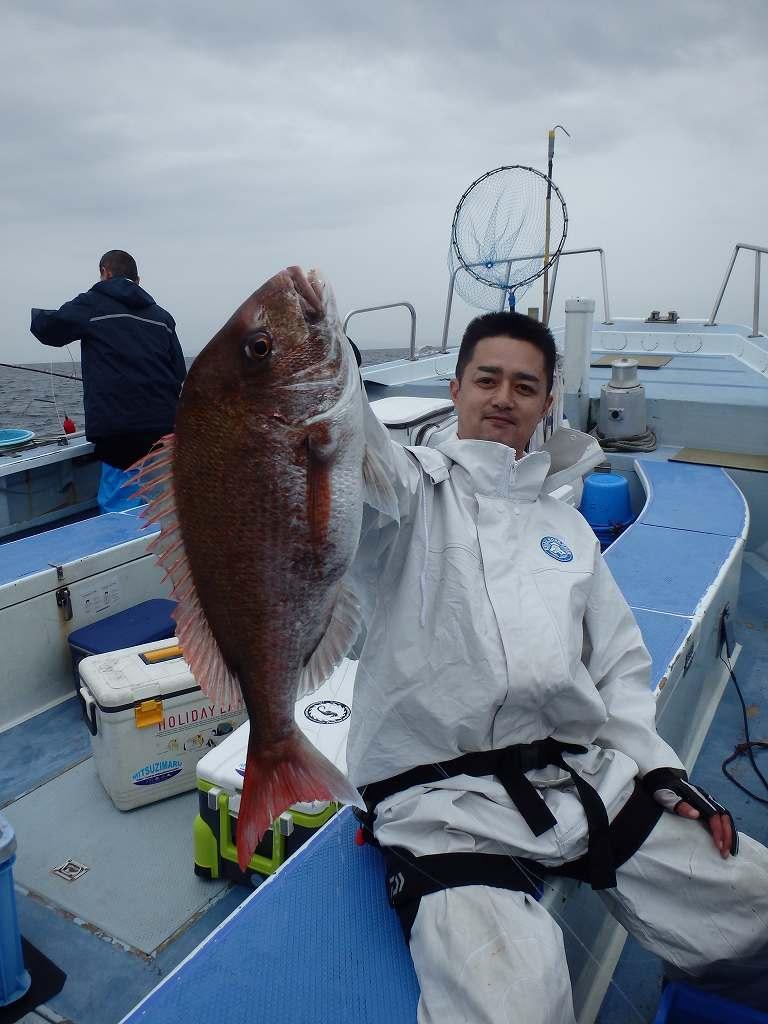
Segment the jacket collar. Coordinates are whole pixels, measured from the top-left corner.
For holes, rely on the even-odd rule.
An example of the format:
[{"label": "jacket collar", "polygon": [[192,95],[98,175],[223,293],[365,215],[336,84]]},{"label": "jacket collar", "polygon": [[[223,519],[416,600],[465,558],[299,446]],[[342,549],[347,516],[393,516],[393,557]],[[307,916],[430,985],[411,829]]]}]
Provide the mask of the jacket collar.
[{"label": "jacket collar", "polygon": [[461,440],[455,437],[439,444],[438,450],[467,473],[475,493],[485,495],[534,502],[539,495],[550,466],[551,459],[547,452],[539,451],[525,455],[518,460],[514,449],[495,441],[475,440]]}]

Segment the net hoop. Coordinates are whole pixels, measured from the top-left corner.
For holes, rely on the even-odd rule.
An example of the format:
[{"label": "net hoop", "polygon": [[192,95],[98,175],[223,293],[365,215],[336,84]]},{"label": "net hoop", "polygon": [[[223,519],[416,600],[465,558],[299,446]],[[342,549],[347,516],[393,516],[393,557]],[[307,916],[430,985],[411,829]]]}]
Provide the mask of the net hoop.
[{"label": "net hoop", "polygon": [[[455,209],[451,230],[451,248],[463,270],[480,283],[487,287],[516,291],[529,285],[550,268],[562,252],[567,235],[568,221],[567,207],[563,196],[556,184],[545,173],[526,165],[503,165],[487,172],[472,182],[462,195]],[[465,203],[472,192],[494,175],[509,171],[525,171],[541,179],[551,191],[550,200],[554,198],[560,204],[563,222],[561,235],[556,245],[547,255],[545,262],[543,253],[541,258],[543,262],[534,272],[519,280],[511,278],[506,284],[482,275],[483,263],[463,252],[459,242],[457,226]],[[489,261],[495,265],[505,262],[505,257]],[[516,255],[528,255],[508,252],[506,258]]]}]

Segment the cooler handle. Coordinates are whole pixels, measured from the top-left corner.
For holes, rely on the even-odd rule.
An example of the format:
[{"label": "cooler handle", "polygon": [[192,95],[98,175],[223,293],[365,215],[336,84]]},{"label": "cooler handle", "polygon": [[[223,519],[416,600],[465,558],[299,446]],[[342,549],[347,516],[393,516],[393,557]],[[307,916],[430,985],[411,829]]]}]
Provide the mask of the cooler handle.
[{"label": "cooler handle", "polygon": [[86,725],[92,736],[97,736],[97,725],[95,712],[96,702],[90,693],[82,685],[79,690],[79,695],[83,717]]}]

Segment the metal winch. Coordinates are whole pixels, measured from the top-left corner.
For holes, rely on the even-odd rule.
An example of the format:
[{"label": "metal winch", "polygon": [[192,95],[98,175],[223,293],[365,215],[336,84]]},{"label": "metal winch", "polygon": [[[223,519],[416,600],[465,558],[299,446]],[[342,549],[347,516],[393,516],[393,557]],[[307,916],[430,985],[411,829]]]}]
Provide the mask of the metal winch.
[{"label": "metal winch", "polygon": [[602,437],[614,440],[620,440],[637,437],[647,432],[645,390],[638,378],[638,363],[635,359],[620,357],[613,361],[611,381],[601,387],[598,420],[598,433]]}]

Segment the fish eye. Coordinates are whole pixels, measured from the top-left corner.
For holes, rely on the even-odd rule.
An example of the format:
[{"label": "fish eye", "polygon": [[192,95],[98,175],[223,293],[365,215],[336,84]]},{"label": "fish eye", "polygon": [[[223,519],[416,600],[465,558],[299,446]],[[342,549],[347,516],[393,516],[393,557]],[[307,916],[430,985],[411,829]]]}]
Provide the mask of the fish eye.
[{"label": "fish eye", "polygon": [[266,357],[271,353],[273,345],[273,340],[271,335],[265,331],[258,331],[251,335],[243,345],[243,351],[246,357],[253,361],[260,361]]}]

